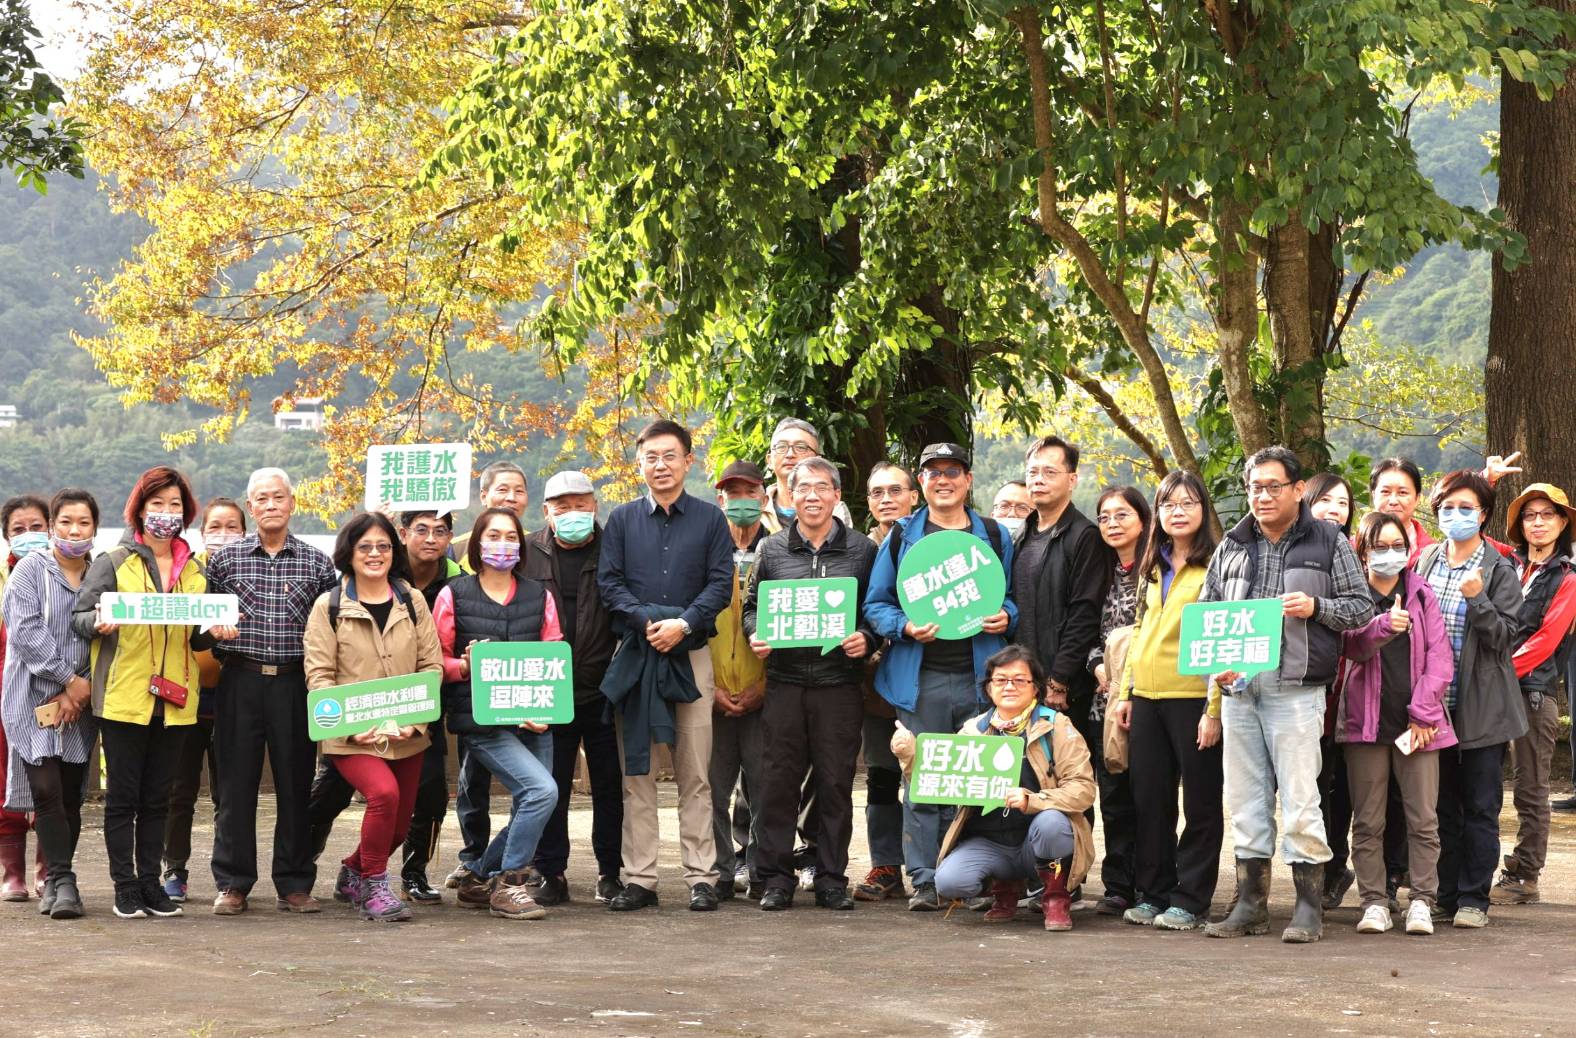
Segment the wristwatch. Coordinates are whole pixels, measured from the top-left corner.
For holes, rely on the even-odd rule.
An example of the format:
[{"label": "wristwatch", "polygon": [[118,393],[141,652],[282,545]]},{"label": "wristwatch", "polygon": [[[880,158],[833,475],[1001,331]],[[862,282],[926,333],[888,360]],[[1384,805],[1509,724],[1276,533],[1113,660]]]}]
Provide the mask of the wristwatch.
[{"label": "wristwatch", "polygon": [[688,636],[692,634],[692,630],[691,625],[681,617],[678,620],[685,636]]}]

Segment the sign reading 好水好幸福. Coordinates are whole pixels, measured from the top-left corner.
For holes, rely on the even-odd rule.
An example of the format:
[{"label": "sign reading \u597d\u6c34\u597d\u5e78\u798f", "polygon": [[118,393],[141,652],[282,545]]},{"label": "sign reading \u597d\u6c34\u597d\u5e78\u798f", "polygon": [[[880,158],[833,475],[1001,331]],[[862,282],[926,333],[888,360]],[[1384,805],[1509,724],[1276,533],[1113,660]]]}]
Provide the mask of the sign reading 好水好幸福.
[{"label": "sign reading \u597d\u6c34\u597d\u5e78\u798f", "polygon": [[963,530],[942,530],[923,536],[903,555],[897,576],[897,597],[906,617],[917,627],[937,624],[937,638],[952,640],[967,638],[981,632],[985,620],[1002,610],[1007,582],[1004,568],[989,542]]},{"label": "sign reading \u597d\u6c34\u597d\u5e78\u798f", "polygon": [[435,511],[440,515],[464,509],[469,506],[472,462],[472,450],[468,443],[444,443],[440,444],[379,445],[369,447],[365,481],[365,508],[370,511],[387,508],[399,511]]},{"label": "sign reading \u597d\u6c34\u597d\u5e78\u798f", "polygon": [[436,720],[440,713],[439,691],[441,675],[436,670],[324,688],[308,693],[310,739],[316,741],[360,735],[388,722],[404,726]]},{"label": "sign reading \u597d\u6c34\u597d\u5e78\u798f", "polygon": [[472,645],[470,663],[473,717],[480,725],[563,724],[574,719],[572,649],[566,641],[547,642],[477,642]]},{"label": "sign reading \u597d\u6c34\u597d\u5e78\u798f", "polygon": [[970,805],[987,808],[1002,805],[1008,791],[1020,787],[1025,740],[1012,736],[924,733],[916,736],[909,799],[915,803]]},{"label": "sign reading \u597d\u6c34\u597d\u5e78\u798f", "polygon": [[823,655],[838,647],[857,627],[858,580],[850,577],[762,581],[757,588],[757,612],[756,637],[773,648],[820,647]]},{"label": "sign reading \u597d\u6c34\u597d\u5e78\u798f", "polygon": [[1268,598],[1227,602],[1194,603],[1183,607],[1178,668],[1180,674],[1211,675],[1230,671],[1246,677],[1279,669],[1284,611],[1281,599]]},{"label": "sign reading \u597d\u6c34\u597d\u5e78\u798f", "polygon": [[99,622],[123,625],[194,625],[203,630],[216,626],[235,626],[239,621],[239,602],[235,594],[200,594],[104,592],[97,603],[96,617]]}]

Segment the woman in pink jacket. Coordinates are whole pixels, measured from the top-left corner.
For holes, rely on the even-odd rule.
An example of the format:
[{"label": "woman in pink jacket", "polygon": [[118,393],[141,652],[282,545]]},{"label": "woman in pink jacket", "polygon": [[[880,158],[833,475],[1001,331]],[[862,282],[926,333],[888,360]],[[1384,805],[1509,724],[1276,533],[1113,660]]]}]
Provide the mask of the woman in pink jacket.
[{"label": "woman in pink jacket", "polygon": [[1438,602],[1427,582],[1407,565],[1412,551],[1411,532],[1399,516],[1377,511],[1364,517],[1357,535],[1356,554],[1366,567],[1376,615],[1367,625],[1342,635],[1342,657],[1348,669],[1336,721],[1336,741],[1343,744],[1353,811],[1353,858],[1363,910],[1358,933],[1382,933],[1392,928],[1384,853],[1387,790],[1392,773],[1400,789],[1407,823],[1411,897],[1404,928],[1408,934],[1431,934],[1440,847],[1436,809],[1439,780],[1438,751],[1457,743],[1443,701],[1452,676],[1453,655]]}]

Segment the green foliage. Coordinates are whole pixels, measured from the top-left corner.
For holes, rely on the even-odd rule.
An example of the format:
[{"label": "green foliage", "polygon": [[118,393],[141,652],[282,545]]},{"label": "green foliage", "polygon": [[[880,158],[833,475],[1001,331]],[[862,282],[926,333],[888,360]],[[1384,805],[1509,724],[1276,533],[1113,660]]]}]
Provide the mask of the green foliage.
[{"label": "green foliage", "polygon": [[47,189],[46,174],[64,172],[80,179],[84,174],[76,121],[51,113],[65,99],[61,90],[40,65],[31,48],[30,41],[38,36],[24,0],[0,0],[0,166],[14,171],[20,185],[29,186],[42,195]]}]

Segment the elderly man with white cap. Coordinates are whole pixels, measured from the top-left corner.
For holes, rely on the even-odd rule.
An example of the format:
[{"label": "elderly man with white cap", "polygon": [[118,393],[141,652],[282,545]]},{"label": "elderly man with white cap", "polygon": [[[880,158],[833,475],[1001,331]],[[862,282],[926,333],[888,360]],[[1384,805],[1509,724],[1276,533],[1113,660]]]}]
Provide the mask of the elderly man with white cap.
[{"label": "elderly man with white cap", "polygon": [[622,768],[613,721],[607,717],[606,702],[598,687],[617,643],[596,583],[601,537],[595,488],[583,471],[569,470],[557,472],[546,482],[543,510],[548,525],[528,538],[522,553],[523,574],[544,584],[553,597],[565,638],[573,650],[574,720],[552,727],[554,776],[558,787],[558,803],[542,835],[533,864],[544,879],[535,899],[546,906],[571,900],[565,874],[569,857],[568,808],[579,751],[584,746],[593,801],[592,846],[599,870],[594,899],[605,904],[620,892],[621,834],[623,817]]}]

